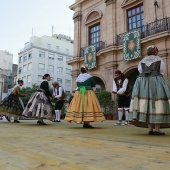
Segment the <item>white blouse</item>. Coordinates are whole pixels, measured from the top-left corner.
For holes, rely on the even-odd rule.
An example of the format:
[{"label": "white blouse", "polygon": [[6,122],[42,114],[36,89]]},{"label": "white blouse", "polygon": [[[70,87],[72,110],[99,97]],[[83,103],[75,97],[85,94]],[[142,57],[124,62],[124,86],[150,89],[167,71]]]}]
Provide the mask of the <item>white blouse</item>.
[{"label": "white blouse", "polygon": [[145,63],[148,67],[153,63],[157,61],[161,61],[160,68],[160,73],[163,75],[165,71],[166,67],[165,64],[162,59],[158,56],[150,55],[152,56],[148,56],[141,60],[138,65],[138,69],[139,73],[142,73],[142,67],[141,63]]},{"label": "white blouse", "polygon": [[[121,88],[118,90],[117,86],[114,79],[113,80],[113,92],[117,92],[117,94],[122,94],[126,91],[128,83],[129,82],[127,78],[126,78],[123,83],[122,88]],[[118,79],[118,81],[119,81],[119,80]]]},{"label": "white blouse", "polygon": [[91,77],[93,76],[87,73],[83,73],[85,74],[81,74],[77,77],[76,82],[83,82],[90,78]]},{"label": "white blouse", "polygon": [[62,87],[59,87],[59,94],[57,96],[57,88],[54,88],[53,91],[53,95],[56,96],[54,97],[58,99],[62,97],[62,91],[63,91]]}]

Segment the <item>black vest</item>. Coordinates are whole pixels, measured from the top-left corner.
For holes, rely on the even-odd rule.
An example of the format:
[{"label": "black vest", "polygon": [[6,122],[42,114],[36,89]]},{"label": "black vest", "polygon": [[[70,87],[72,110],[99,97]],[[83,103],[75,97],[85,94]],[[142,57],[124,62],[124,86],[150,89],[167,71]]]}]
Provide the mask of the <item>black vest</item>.
[{"label": "black vest", "polygon": [[142,69],[142,73],[138,76],[141,77],[145,77],[152,76],[150,77],[157,76],[162,76],[162,74],[160,72],[160,67],[161,61],[157,61],[153,63],[149,66],[148,67],[145,63],[141,63]]},{"label": "black vest", "polygon": [[[123,80],[121,79],[117,80],[119,79],[114,79],[118,90],[122,88],[123,84],[123,83],[125,79]],[[122,95],[124,95],[129,96],[131,93],[131,89],[129,83],[130,82],[128,82],[126,90]],[[120,80],[120,81],[119,82],[119,80]]]},{"label": "black vest", "polygon": [[55,89],[57,89],[57,94],[54,95],[59,95],[59,88],[60,86],[62,89],[62,96],[59,98],[62,100],[64,100],[65,96],[65,94],[63,89],[60,85],[59,87],[56,88],[54,88],[54,94],[56,92]]}]

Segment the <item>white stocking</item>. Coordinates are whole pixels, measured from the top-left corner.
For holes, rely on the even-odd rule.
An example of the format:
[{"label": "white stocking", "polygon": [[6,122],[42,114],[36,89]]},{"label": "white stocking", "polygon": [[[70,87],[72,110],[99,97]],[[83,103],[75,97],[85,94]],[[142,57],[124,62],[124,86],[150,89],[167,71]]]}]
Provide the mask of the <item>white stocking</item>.
[{"label": "white stocking", "polygon": [[118,120],[121,121],[122,121],[123,114],[123,110],[118,110]]},{"label": "white stocking", "polygon": [[55,110],[55,120],[58,120],[58,110]]},{"label": "white stocking", "polygon": [[125,115],[126,121],[130,120],[128,118],[129,111],[127,110],[125,110]]},{"label": "white stocking", "polygon": [[56,120],[60,121],[61,114],[61,110],[57,110],[58,112],[58,119]]}]

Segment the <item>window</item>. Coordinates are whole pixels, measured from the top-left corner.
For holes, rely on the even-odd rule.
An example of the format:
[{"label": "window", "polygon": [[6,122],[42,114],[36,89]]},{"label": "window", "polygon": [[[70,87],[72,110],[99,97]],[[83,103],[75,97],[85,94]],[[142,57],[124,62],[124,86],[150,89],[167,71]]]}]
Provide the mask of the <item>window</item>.
[{"label": "window", "polygon": [[23,61],[26,61],[27,59],[27,55],[26,55],[23,57]]},{"label": "window", "polygon": [[28,75],[27,78],[27,82],[30,83],[31,81],[31,75]]},{"label": "window", "polygon": [[66,74],[71,74],[71,69],[66,69]]},{"label": "window", "polygon": [[58,67],[57,69],[57,73],[58,72],[62,73],[63,72],[63,68],[62,67]]},{"label": "window", "polygon": [[48,67],[49,72],[50,71],[54,71],[54,66],[50,65]]},{"label": "window", "polygon": [[54,82],[52,81],[54,80],[52,76],[50,81]]},{"label": "window", "polygon": [[38,63],[40,64],[38,66],[39,70],[44,70],[45,68],[45,64]]},{"label": "window", "polygon": [[23,72],[26,72],[27,68],[26,70],[27,66],[28,65],[24,65],[23,68]]},{"label": "window", "polygon": [[42,77],[44,77],[42,75],[38,75],[38,81],[42,81]]},{"label": "window", "polygon": [[32,57],[32,53],[31,51],[28,55],[28,59],[31,59]]},{"label": "window", "polygon": [[134,29],[140,28],[141,32],[144,32],[144,14],[143,5],[141,5],[139,6],[134,8],[127,11],[128,27],[128,31],[130,31]]},{"label": "window", "polygon": [[26,82],[26,77],[25,75],[22,79],[24,82],[25,84]]},{"label": "window", "polygon": [[18,71],[20,75],[21,73],[21,67],[19,67],[19,71]]},{"label": "window", "polygon": [[70,91],[65,91],[65,92],[68,96],[70,93]]},{"label": "window", "polygon": [[71,86],[71,81],[66,79],[66,86]]},{"label": "window", "polygon": [[22,56],[20,56],[19,59],[19,63],[23,62],[22,61]]},{"label": "window", "polygon": [[97,49],[98,48],[100,47],[100,24],[97,24],[97,25],[90,27],[89,32],[89,44],[91,45],[95,45]]},{"label": "window", "polygon": [[66,60],[67,61],[71,60],[71,58],[67,57]]},{"label": "window", "polygon": [[51,49],[51,44],[47,44],[47,49],[51,50],[49,49]]},{"label": "window", "polygon": [[45,52],[41,52],[40,50],[39,55],[40,58],[45,58]]},{"label": "window", "polygon": [[66,54],[69,54],[69,49],[66,49]]},{"label": "window", "polygon": [[56,46],[56,51],[59,52],[59,46]]},{"label": "window", "polygon": [[28,66],[28,70],[31,70],[32,68],[32,63],[29,63]]},{"label": "window", "polygon": [[13,86],[10,85],[8,85],[8,89],[9,89]]},{"label": "window", "polygon": [[61,78],[57,78],[57,83],[58,81],[59,85],[62,85],[62,79]]},{"label": "window", "polygon": [[54,60],[54,54],[49,54],[48,58],[52,60]]},{"label": "window", "polygon": [[58,56],[58,61],[62,61],[63,59],[63,57],[62,56]]}]

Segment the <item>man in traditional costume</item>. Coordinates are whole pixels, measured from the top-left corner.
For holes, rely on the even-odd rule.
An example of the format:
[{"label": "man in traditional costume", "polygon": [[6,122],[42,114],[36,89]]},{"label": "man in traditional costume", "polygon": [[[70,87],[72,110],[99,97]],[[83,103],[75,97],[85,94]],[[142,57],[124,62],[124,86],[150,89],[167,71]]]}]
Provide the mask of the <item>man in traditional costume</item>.
[{"label": "man in traditional costume", "polygon": [[129,117],[130,123],[136,126],[149,128],[149,135],[165,135],[165,133],[160,131],[160,128],[166,128],[170,127],[170,88],[165,80],[164,81],[163,75],[165,71],[165,65],[163,61],[158,55],[158,49],[156,46],[152,45],[147,48],[147,52],[148,56],[147,56],[140,61],[138,66],[138,70],[140,74],[136,80],[133,90],[132,95],[130,107],[130,112]]},{"label": "man in traditional costume", "polygon": [[98,100],[94,92],[93,91],[93,87],[95,87],[95,84],[93,76],[87,73],[88,71],[88,69],[84,66],[82,66],[81,69],[81,74],[78,76],[76,80],[77,84],[77,88],[73,98],[70,104],[66,114],[65,120],[69,122],[73,121],[76,122],[83,122],[83,128],[94,128],[91,124],[90,126],[90,122],[93,122],[104,121],[105,119],[100,107]]},{"label": "man in traditional costume", "polygon": [[53,122],[61,122],[60,117],[61,119],[61,110],[65,101],[64,98],[65,97],[63,88],[56,82],[53,82],[52,84],[54,88],[53,91],[53,96],[54,96],[56,100],[55,107],[55,120],[54,118]]},{"label": "man in traditional costume", "polygon": [[[115,73],[115,79],[113,79],[113,89],[112,93],[118,95],[118,121],[115,125],[114,123],[115,126],[122,125],[128,125],[128,118],[130,102],[130,92],[129,81],[125,76],[120,70],[116,70]],[[125,112],[125,123],[122,123],[123,113],[124,110]]]}]

